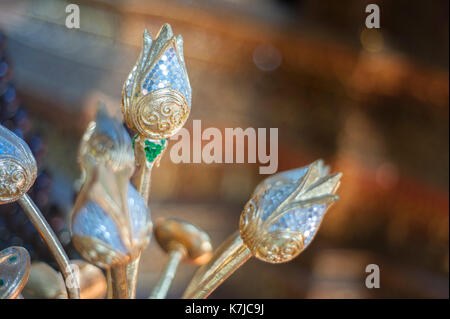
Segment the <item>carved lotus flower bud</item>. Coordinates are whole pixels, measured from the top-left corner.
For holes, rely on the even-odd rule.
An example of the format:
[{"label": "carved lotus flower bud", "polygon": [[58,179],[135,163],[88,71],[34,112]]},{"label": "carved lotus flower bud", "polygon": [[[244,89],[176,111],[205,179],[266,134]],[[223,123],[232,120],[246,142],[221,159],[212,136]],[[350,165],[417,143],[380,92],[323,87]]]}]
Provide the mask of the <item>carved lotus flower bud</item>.
[{"label": "carved lotus flower bud", "polygon": [[303,251],[311,242],[317,231],[328,207],[339,198],[335,194],[339,184],[342,173],[327,175],[327,170],[322,161],[316,161],[307,167],[285,172],[269,177],[258,186],[253,195],[246,205],[241,215],[240,222],[240,232],[245,245],[252,251],[253,255],[262,260],[273,263],[278,263],[290,261]]},{"label": "carved lotus flower bud", "polygon": [[148,244],[152,228],[152,224],[149,211],[144,200],[129,181],[134,169],[134,157],[131,145],[131,139],[122,124],[104,111],[100,111],[97,115],[96,120],[90,124],[82,140],[79,151],[79,159],[85,175],[84,183],[74,205],[72,220],[72,236],[75,247],[89,261],[103,267],[111,264],[125,262],[135,255]]},{"label": "carved lotus flower bud", "polygon": [[149,243],[152,226],[149,212],[146,206],[145,202],[133,186],[130,183],[127,194],[127,209],[124,215],[111,214],[105,211],[97,202],[90,200],[86,202],[84,206],[75,213],[72,219],[72,239],[75,247],[86,260],[101,267],[106,268],[114,264],[121,264],[127,262]]},{"label": "carved lotus flower bud", "polygon": [[83,170],[90,170],[101,165],[105,166],[114,172],[122,172],[130,178],[133,173],[135,162],[134,153],[131,147],[131,139],[128,133],[123,127],[122,123],[108,114],[104,106],[97,111],[96,119],[88,124],[88,127],[82,138],[79,149],[79,162]]},{"label": "carved lotus flower bud", "polygon": [[3,204],[15,201],[26,193],[33,184],[37,175],[37,169],[36,162],[27,144],[21,139],[13,133],[1,125],[0,126],[0,204]]},{"label": "carved lotus flower bud", "polygon": [[154,41],[146,29],[143,39],[143,47],[139,58],[125,82],[122,95],[122,110],[127,126],[137,131],[140,135],[150,139],[157,140],[167,138],[175,134],[185,123],[190,112],[191,102],[191,89],[183,55],[183,41],[181,35],[174,36],[169,24],[164,24]]}]

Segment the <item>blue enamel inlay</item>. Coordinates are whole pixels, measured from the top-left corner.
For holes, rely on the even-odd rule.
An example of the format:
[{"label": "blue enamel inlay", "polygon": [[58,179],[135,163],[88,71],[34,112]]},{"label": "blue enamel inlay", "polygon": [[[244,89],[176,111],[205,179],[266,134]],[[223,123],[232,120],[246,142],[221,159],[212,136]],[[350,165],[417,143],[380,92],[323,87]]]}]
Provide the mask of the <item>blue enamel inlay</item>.
[{"label": "blue enamel inlay", "polygon": [[166,88],[170,88],[177,91],[185,97],[190,107],[191,103],[191,88],[187,80],[187,76],[184,71],[184,68],[182,67],[174,48],[172,47],[166,50],[156,62],[144,80],[142,88],[147,90],[149,93],[155,90]]},{"label": "blue enamel inlay", "polygon": [[306,208],[293,210],[286,213],[273,225],[269,229],[270,231],[274,231],[280,228],[285,230],[289,230],[301,233],[304,237],[305,241],[305,246],[309,244],[314,236],[319,226],[323,216],[326,210],[327,206],[323,204],[319,204]]},{"label": "blue enamel inlay", "polygon": [[90,200],[77,214],[75,219],[73,222],[72,230],[74,234],[84,236],[93,237],[103,242],[121,253],[126,254],[127,252],[125,247],[120,237],[117,227],[113,221],[103,210],[98,204]]},{"label": "blue enamel inlay", "polygon": [[148,224],[150,220],[150,213],[148,209],[144,200],[134,187],[133,187],[130,182],[128,192],[128,207],[130,214],[131,221],[133,232],[133,237],[139,240],[141,236],[145,236],[148,234],[144,233],[148,230]]}]

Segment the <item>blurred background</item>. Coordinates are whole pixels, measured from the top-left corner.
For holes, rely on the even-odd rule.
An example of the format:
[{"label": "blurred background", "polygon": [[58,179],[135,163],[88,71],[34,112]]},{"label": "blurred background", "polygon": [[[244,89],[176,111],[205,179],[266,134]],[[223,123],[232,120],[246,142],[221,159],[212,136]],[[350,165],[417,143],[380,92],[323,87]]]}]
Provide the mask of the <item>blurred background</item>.
[{"label": "blurred background", "polygon": [[[318,158],[324,158],[334,170],[343,172],[339,203],[330,209],[314,242],[300,257],[287,264],[273,265],[254,260],[249,261],[212,294],[214,298],[449,298],[449,92],[448,1],[424,1],[240,0],[193,1],[95,0],[75,1],[80,7],[81,29],[65,28],[67,0],[1,0],[0,5],[0,121],[29,143],[39,163],[40,175],[31,193],[73,258],[79,257],[70,244],[68,217],[74,198],[74,183],[80,174],[76,160],[78,143],[88,123],[94,116],[98,100],[102,100],[119,113],[122,86],[140,51],[142,32],[146,27],[154,37],[163,23],[170,23],[175,33],[184,36],[184,52],[193,91],[193,105],[187,128],[192,130],[192,120],[202,119],[202,127],[279,128],[279,171],[303,166]],[[256,185],[267,176],[258,173],[259,164],[173,164],[166,155],[159,168],[153,171],[151,205],[153,217],[168,216],[183,218],[207,230],[215,247],[237,228],[240,212]],[[42,242],[19,208],[14,204],[0,206],[0,250],[14,244],[27,247],[33,257],[54,264]],[[148,296],[167,258],[153,240],[144,253],[138,285],[138,297]],[[170,298],[179,298],[195,270],[194,266],[182,265],[169,294]],[[377,3],[381,9],[381,29],[367,29],[365,8],[368,3]],[[381,288],[367,290],[365,268],[369,263],[380,266]]]}]

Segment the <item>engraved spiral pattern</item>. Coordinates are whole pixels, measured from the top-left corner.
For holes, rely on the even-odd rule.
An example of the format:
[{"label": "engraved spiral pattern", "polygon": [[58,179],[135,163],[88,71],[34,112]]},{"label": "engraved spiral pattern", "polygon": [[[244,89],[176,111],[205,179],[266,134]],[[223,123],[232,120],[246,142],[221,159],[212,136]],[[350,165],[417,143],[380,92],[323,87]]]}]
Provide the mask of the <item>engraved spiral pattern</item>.
[{"label": "engraved spiral pattern", "polygon": [[167,89],[162,89],[151,92],[153,93],[141,97],[132,107],[127,124],[130,128],[134,129],[141,135],[146,136],[152,139],[162,139],[167,138],[177,133],[185,123],[189,115],[190,110],[187,102],[185,98],[175,90]]},{"label": "engraved spiral pattern", "polygon": [[26,193],[33,184],[37,174],[37,168],[35,160],[27,144],[13,133],[4,127],[0,125],[0,204],[3,204],[15,201]]}]

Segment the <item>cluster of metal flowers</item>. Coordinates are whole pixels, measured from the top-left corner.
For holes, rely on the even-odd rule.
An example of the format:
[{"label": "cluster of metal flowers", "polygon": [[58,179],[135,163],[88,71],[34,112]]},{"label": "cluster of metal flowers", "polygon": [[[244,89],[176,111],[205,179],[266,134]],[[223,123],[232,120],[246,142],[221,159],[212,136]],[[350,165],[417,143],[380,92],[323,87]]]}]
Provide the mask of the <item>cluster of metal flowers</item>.
[{"label": "cluster of metal flowers", "polygon": [[[320,160],[305,167],[273,175],[258,185],[242,212],[237,231],[214,252],[208,235],[202,230],[186,221],[170,218],[159,219],[153,223],[148,205],[150,190],[152,168],[157,167],[167,147],[167,139],[178,132],[187,120],[191,107],[191,89],[184,60],[182,37],[174,35],[169,25],[164,25],[154,40],[144,31],[142,51],[123,87],[122,111],[126,126],[137,134],[131,138],[119,119],[111,115],[101,106],[96,117],[89,125],[80,143],[78,160],[82,171],[82,184],[71,213],[71,228],[73,244],[90,266],[103,268],[107,276],[97,270],[97,282],[103,282],[108,298],[136,298],[136,285],[141,255],[154,233],[157,243],[168,253],[168,261],[149,298],[165,298],[180,261],[201,265],[183,294],[182,298],[206,298],[228,277],[247,260],[253,256],[265,262],[278,263],[290,261],[297,256],[311,243],[329,206],[337,200],[336,191],[339,185],[341,174],[328,174],[329,168]],[[88,282],[86,273],[78,274],[51,228],[27,193],[35,181],[37,169],[36,162],[29,147],[20,137],[0,125],[0,204],[18,202],[43,238],[57,263],[65,280],[66,297],[78,298],[84,294]],[[9,247],[0,254],[0,297],[17,298],[27,282],[31,268],[27,250],[21,247]],[[39,291],[39,285],[35,284],[34,291]]]}]

